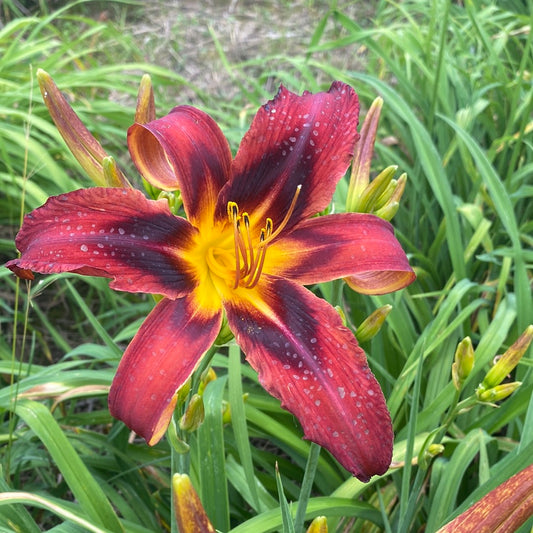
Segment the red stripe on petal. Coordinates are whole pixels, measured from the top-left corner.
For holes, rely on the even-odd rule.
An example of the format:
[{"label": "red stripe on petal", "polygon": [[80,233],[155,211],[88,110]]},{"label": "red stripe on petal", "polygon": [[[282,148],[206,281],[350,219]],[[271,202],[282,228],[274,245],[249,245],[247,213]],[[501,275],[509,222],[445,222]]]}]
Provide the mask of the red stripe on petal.
[{"label": "red stripe on petal", "polygon": [[345,213],[314,218],[300,223],[291,233],[284,235],[269,247],[264,272],[287,278],[302,284],[318,283],[346,277],[350,286],[356,291],[369,294],[382,294],[400,289],[408,285],[415,279],[415,275],[401,246],[395,237],[393,229],[389,223],[374,215],[355,213]]},{"label": "red stripe on petal", "polygon": [[274,229],[280,224],[288,210],[298,185],[303,185],[290,222],[287,227],[324,209],[330,202],[338,181],[345,173],[352,157],[354,145],[358,137],[357,131],[359,107],[357,95],[346,83],[334,82],[328,92],[314,94],[306,93],[299,96],[281,87],[276,97],[258,110],[249,130],[242,141],[234,161],[233,178],[223,191],[217,211],[222,217],[228,201],[235,201],[241,210],[251,213],[262,223],[264,218],[269,217],[274,221]]},{"label": "red stripe on petal", "polygon": [[383,474],[389,467],[392,454],[393,433],[389,414],[379,385],[369,369],[364,352],[358,345],[353,335],[342,323],[339,314],[326,302],[316,297],[309,291],[286,280],[263,277],[257,289],[245,300],[227,302],[226,309],[229,323],[250,364],[258,371],[260,381],[268,392],[281,400],[282,406],[295,415],[303,426],[305,437],[327,448],[345,468],[362,481],[368,481],[372,475]]},{"label": "red stripe on petal", "polygon": [[30,270],[42,273],[71,272],[113,278],[109,286],[118,290],[159,294],[174,298],[187,294],[194,286],[190,265],[180,258],[180,254],[191,243],[196,231],[186,220],[171,214],[166,201],[148,201],[140,191],[131,189],[105,188],[94,188],[81,190],[50,198],[46,204],[27,215],[15,242],[22,256],[5,264],[17,274]]},{"label": "red stripe on petal", "polygon": [[128,131],[128,144],[132,158],[140,173],[155,187],[165,190],[180,190],[187,216],[193,224],[198,224],[199,220],[205,218],[211,222],[219,191],[229,178],[232,158],[229,144],[219,127],[209,115],[193,107],[181,106],[173,109],[168,115],[144,125],[134,124]]},{"label": "red stripe on petal", "polygon": [[197,366],[203,355],[214,341],[220,329],[222,312],[218,310],[209,312],[197,308],[193,295],[177,300],[164,299],[160,301],[144,322],[125,352],[113,381],[109,395],[109,406],[111,414],[122,421],[131,429],[144,438],[151,445],[157,443],[162,437],[167,428],[173,413],[176,401],[175,394],[178,388],[182,386]]}]

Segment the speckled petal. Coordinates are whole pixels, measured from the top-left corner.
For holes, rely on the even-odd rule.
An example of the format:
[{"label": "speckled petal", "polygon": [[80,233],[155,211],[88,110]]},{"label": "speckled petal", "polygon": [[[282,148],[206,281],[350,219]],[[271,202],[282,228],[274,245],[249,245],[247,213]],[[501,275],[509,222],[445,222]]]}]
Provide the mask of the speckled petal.
[{"label": "speckled petal", "polygon": [[134,124],[128,131],[128,144],[132,158],[140,173],[155,187],[165,190],[180,190],[187,217],[193,224],[199,225],[201,220],[212,220],[218,194],[230,176],[232,156],[228,142],[219,127],[209,115],[191,106],[180,106],[173,109],[168,115],[146,124]]},{"label": "speckled petal", "polygon": [[113,381],[109,395],[109,406],[111,414],[122,421],[151,445],[157,443],[163,436],[172,416],[176,401],[175,393],[187,380],[199,363],[203,355],[214,341],[220,329],[222,313],[220,309],[208,312],[195,306],[194,296],[190,295],[181,299],[173,300],[164,299],[158,304],[146,319],[125,352]]},{"label": "speckled petal", "polygon": [[298,186],[303,185],[287,229],[302,220],[324,209],[330,202],[338,181],[345,173],[351,161],[354,145],[358,138],[357,129],[359,108],[358,97],[351,87],[340,82],[334,82],[328,92],[313,94],[305,92],[301,97],[281,87],[276,97],[258,110],[249,130],[242,140],[233,164],[233,178],[222,191],[216,213],[224,217],[227,201],[236,202],[241,210],[250,213],[256,223],[263,226],[266,216],[273,220],[274,230],[285,217]]},{"label": "speckled petal", "polygon": [[260,382],[270,394],[280,399],[283,407],[295,415],[303,426],[305,437],[327,448],[345,468],[362,481],[368,481],[372,475],[383,474],[388,468],[391,460],[393,437],[391,422],[380,387],[368,366],[364,352],[358,345],[353,335],[342,323],[339,314],[327,303],[304,288],[285,280],[263,276],[258,286],[241,295],[242,299],[225,303],[229,324],[250,363],[258,372]]},{"label": "speckled petal", "polygon": [[340,278],[347,278],[351,287],[359,292],[367,294],[383,294],[403,288],[415,280],[415,275],[400,244],[395,237],[392,226],[387,222],[374,215],[355,213],[343,213],[313,218],[302,222],[290,234],[285,234],[268,249],[264,271],[306,285],[328,281]]},{"label": "speckled petal", "polygon": [[70,272],[112,278],[110,286],[118,290],[159,294],[172,298],[188,293],[195,285],[189,272],[189,265],[180,257],[180,253],[190,244],[196,231],[185,219],[177,217],[170,213],[167,202],[147,200],[140,191],[130,189],[108,188],[90,188],[76,191],[51,198],[41,207],[28,214],[15,241],[22,257],[8,262],[6,266],[22,277],[27,278],[29,271],[44,273]]}]

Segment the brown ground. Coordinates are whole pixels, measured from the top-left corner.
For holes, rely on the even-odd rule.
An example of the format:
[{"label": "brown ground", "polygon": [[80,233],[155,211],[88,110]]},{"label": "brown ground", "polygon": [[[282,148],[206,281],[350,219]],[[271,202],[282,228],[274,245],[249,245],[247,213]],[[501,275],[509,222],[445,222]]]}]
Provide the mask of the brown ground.
[{"label": "brown ground", "polygon": [[[238,90],[224,66],[216,44],[217,40],[231,65],[275,54],[284,54],[292,57],[304,54],[320,21],[336,2],[338,9],[363,25],[367,24],[375,2],[311,0],[264,0],[256,2],[250,0],[206,1],[157,0],[146,4],[143,13],[132,26],[131,30],[147,61],[159,65],[171,68],[199,88],[229,101]],[[350,46],[327,56],[328,61],[338,67],[355,68],[354,46]],[[325,34],[330,40],[343,35],[343,28],[330,17],[326,26]],[[270,92],[275,92],[278,81],[272,80],[273,87],[265,87]]]}]

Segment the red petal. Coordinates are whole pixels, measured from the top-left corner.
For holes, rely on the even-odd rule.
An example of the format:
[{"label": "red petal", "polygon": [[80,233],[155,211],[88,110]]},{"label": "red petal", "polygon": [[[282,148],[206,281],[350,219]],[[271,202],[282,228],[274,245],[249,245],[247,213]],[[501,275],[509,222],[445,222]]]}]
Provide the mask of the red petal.
[{"label": "red petal", "polygon": [[229,177],[232,157],[229,145],[221,130],[211,117],[198,109],[188,106],[181,106],[173,109],[168,115],[147,124],[135,124],[128,130],[128,144],[132,158],[140,173],[155,187],[165,190],[180,190],[187,216],[192,223],[197,225],[200,218],[208,217],[211,223],[218,193]]},{"label": "red petal", "polygon": [[172,416],[176,401],[175,394],[178,388],[182,386],[195,369],[205,352],[213,343],[220,329],[222,311],[205,312],[195,305],[194,297],[191,295],[182,299],[172,300],[165,299],[160,301],[144,322],[125,352],[121,361],[109,394],[109,408],[112,415],[121,420],[130,428],[145,439],[152,446],[162,438]]},{"label": "red petal", "polygon": [[369,369],[364,352],[358,345],[353,335],[342,323],[339,314],[326,302],[316,297],[304,288],[285,280],[263,276],[257,289],[249,292],[246,300],[227,302],[226,307],[229,324],[251,365],[258,371],[260,381],[268,392],[281,400],[282,406],[294,414],[303,426],[305,437],[327,448],[345,468],[362,481],[368,481],[372,475],[385,473],[391,461],[393,436],[390,418],[380,387]]},{"label": "red petal", "polygon": [[366,294],[382,294],[400,289],[408,285],[415,279],[415,275],[400,244],[395,237],[392,226],[387,222],[373,215],[356,213],[344,213],[313,218],[301,223],[289,234],[285,234],[268,248],[264,271],[281,277],[285,277],[302,284],[311,284],[349,277],[348,282],[353,289]]},{"label": "red petal", "polygon": [[233,179],[222,192],[217,212],[223,217],[228,200],[236,202],[242,211],[246,211],[258,218],[258,223],[263,226],[265,217],[270,217],[274,223],[274,229],[279,225],[288,210],[298,185],[303,186],[288,227],[324,209],[330,202],[337,183],[347,170],[352,156],[354,145],[358,137],[357,131],[359,107],[357,95],[350,86],[335,81],[327,93],[297,95],[282,87],[274,99],[260,108],[241,144],[233,164]]},{"label": "red petal", "polygon": [[44,273],[71,272],[113,278],[110,287],[119,290],[160,294],[175,298],[189,292],[194,285],[187,273],[188,265],[178,256],[192,239],[196,231],[186,220],[170,214],[166,201],[149,201],[138,190],[111,188],[93,188],[81,190],[50,198],[45,205],[27,215],[16,240],[17,247],[22,254],[20,258],[9,262],[5,265],[18,274],[22,271],[29,270]]}]

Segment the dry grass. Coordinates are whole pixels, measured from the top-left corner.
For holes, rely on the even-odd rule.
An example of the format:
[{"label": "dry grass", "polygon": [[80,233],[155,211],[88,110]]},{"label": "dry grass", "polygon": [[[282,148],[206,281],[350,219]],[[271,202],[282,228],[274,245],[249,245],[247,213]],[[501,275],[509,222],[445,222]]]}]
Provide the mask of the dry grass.
[{"label": "dry grass", "polygon": [[[319,22],[336,3],[323,0],[271,1],[265,0],[261,2],[233,0],[229,2],[211,1],[198,2],[173,0],[167,1],[160,0],[146,5],[142,14],[129,28],[145,55],[144,59],[151,63],[171,68],[201,90],[216,97],[231,100],[239,91],[225,67],[216,40],[231,65],[243,66],[250,76],[254,74],[254,68],[246,68],[247,61],[257,66],[258,61],[266,57],[289,57],[304,56]],[[373,6],[362,2],[339,2],[337,8],[362,22],[370,18]],[[355,68],[359,59],[352,48],[336,51],[327,58],[333,64],[341,68]],[[338,37],[343,30],[330,19],[326,25],[325,36]],[[272,92],[276,90],[278,81],[273,78],[268,80],[265,90]],[[272,71],[277,69],[276,62],[271,60]],[[180,97],[194,97],[190,94],[181,92]]]}]

